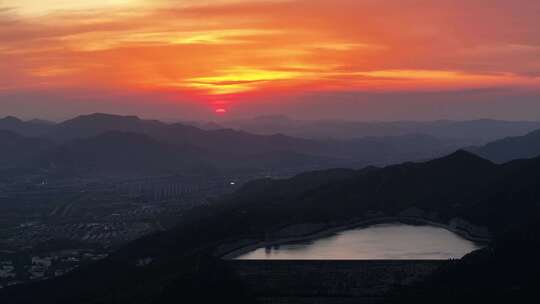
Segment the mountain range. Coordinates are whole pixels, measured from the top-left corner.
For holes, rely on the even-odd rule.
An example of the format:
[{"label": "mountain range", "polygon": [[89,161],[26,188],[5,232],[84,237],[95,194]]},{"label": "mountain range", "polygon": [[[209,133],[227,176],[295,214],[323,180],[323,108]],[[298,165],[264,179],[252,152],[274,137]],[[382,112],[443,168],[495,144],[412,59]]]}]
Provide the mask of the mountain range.
[{"label": "mountain range", "polygon": [[532,158],[540,155],[540,130],[537,130],[522,136],[510,137],[505,138],[491,142],[483,146],[471,148],[470,151],[487,158],[495,162],[502,163],[507,162],[511,160],[523,158]]},{"label": "mountain range", "polygon": [[[58,124],[44,126],[39,133],[42,141],[49,143],[47,151],[37,150],[27,146],[29,141],[11,131],[10,135],[19,137],[18,141],[12,141],[14,150],[29,151],[28,155],[14,155],[5,153],[5,162],[22,166],[29,166],[55,171],[60,169],[66,172],[75,172],[82,174],[101,172],[107,174],[122,172],[158,173],[185,172],[191,173],[209,169],[248,169],[275,168],[288,164],[295,163],[312,165],[327,161],[327,157],[317,155],[317,143],[311,141],[287,137],[282,135],[262,136],[231,130],[206,131],[190,126],[179,124],[168,124],[157,121],[143,120],[133,116],[120,116],[104,114],[93,114],[75,118]],[[13,121],[9,129],[27,130],[20,125],[27,125],[31,123],[7,118],[2,121]],[[9,138],[6,133],[0,140]],[[306,152],[313,150],[312,155]]]},{"label": "mountain range", "polygon": [[196,123],[199,127],[213,129],[227,127],[245,131],[256,134],[268,134],[281,133],[296,137],[320,139],[347,139],[371,136],[398,136],[410,134],[423,134],[444,139],[462,140],[463,144],[476,145],[483,144],[504,137],[523,135],[536,129],[540,129],[540,121],[507,121],[488,119],[482,119],[466,121],[439,120],[435,121],[405,121],[383,122],[366,122],[335,120],[313,120],[309,121],[297,120],[281,115],[268,115],[249,119],[222,121],[218,122],[218,126],[214,123]]},{"label": "mountain range", "polygon": [[38,136],[48,131],[55,123],[37,119],[26,121],[20,119],[12,116],[8,116],[0,119],[0,130],[6,130],[18,133],[19,134],[27,136]]},{"label": "mountain range", "polygon": [[[358,168],[370,165],[382,166],[407,161],[428,160],[448,153],[462,147],[467,147],[466,141],[415,133],[391,136],[371,136],[351,138],[346,140],[330,139],[305,139],[281,134],[258,135],[232,129],[218,129],[206,130],[180,123],[166,123],[155,120],[144,120],[134,116],[121,116],[100,113],[81,116],[56,124],[34,120],[27,123],[11,116],[0,120],[0,141],[6,144],[1,153],[0,168],[22,168],[65,177],[76,175],[88,176],[119,175],[144,175],[180,173],[201,174],[222,171],[271,170],[296,168],[300,171],[309,168],[349,167]],[[540,135],[537,131],[524,136],[506,138],[481,146],[468,146],[469,150],[497,163],[519,158],[533,157],[540,154]],[[496,123],[513,126],[507,131],[525,128],[529,123],[514,125],[507,123]]]},{"label": "mountain range", "polygon": [[[0,128],[10,129],[0,139],[11,142],[12,150],[22,153],[3,152],[4,160],[0,165],[14,167],[19,166],[37,168],[46,172],[60,171],[64,174],[160,174],[178,172],[190,173],[220,170],[268,170],[296,167],[362,166],[373,163],[377,164],[395,162],[407,159],[430,158],[455,148],[458,144],[445,142],[423,135],[409,135],[405,137],[367,138],[346,141],[302,139],[279,134],[269,135],[257,135],[231,129],[204,130],[184,124],[169,124],[154,120],[144,120],[134,116],[121,116],[105,114],[93,114],[78,117],[58,124],[38,123],[41,127],[38,132],[35,122],[26,122],[13,118],[3,118]],[[21,135],[30,133],[35,134],[33,138]],[[36,146],[28,146],[34,141]]]}]

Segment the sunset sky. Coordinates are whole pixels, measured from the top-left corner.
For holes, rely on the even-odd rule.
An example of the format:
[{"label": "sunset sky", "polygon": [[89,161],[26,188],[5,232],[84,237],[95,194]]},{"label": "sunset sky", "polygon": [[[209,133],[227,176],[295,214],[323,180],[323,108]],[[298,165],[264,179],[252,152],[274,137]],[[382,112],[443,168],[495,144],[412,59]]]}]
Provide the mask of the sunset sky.
[{"label": "sunset sky", "polygon": [[0,0],[0,114],[59,119],[82,112],[115,112],[160,118],[207,119],[220,115],[241,116],[281,113],[308,118],[339,118],[368,120],[501,118],[508,119],[540,119],[540,0],[199,0]]}]

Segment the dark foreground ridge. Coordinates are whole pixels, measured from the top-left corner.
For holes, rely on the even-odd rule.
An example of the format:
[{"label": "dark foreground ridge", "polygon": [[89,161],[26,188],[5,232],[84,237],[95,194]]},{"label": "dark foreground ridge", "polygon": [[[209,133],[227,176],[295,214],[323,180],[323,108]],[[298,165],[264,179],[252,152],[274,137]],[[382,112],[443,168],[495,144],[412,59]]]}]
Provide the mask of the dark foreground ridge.
[{"label": "dark foreground ridge", "polygon": [[[468,152],[459,151],[446,157],[422,163],[409,163],[381,168],[368,168],[361,170],[330,170],[303,174],[287,180],[264,179],[249,183],[234,194],[213,205],[196,209],[184,216],[176,228],[146,237],[130,244],[104,260],[59,278],[34,284],[9,288],[0,293],[1,303],[85,303],[172,303],[179,301],[253,303],[260,293],[246,285],[241,275],[231,270],[230,265],[215,254],[225,247],[242,242],[261,242],[290,226],[301,225],[344,225],[352,221],[385,216],[391,217],[417,210],[439,223],[448,223],[457,219],[486,228],[494,238],[489,248],[472,253],[460,261],[440,268],[422,282],[401,288],[390,288],[383,296],[385,302],[450,303],[476,298],[487,300],[521,296],[534,291],[534,279],[538,273],[540,194],[540,157],[497,165]],[[308,290],[310,280],[302,280],[308,285],[302,286]]]}]

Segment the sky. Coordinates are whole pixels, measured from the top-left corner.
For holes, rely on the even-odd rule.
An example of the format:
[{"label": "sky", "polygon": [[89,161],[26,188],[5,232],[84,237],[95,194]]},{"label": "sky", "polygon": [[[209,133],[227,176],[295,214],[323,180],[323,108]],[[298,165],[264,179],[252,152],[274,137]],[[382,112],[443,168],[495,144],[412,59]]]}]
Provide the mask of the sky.
[{"label": "sky", "polygon": [[0,0],[0,115],[62,119],[89,112],[105,112],[171,119],[208,119],[244,117],[268,114],[286,114],[301,118],[334,118],[364,120],[415,120],[488,118],[540,120],[540,0],[202,0]]}]

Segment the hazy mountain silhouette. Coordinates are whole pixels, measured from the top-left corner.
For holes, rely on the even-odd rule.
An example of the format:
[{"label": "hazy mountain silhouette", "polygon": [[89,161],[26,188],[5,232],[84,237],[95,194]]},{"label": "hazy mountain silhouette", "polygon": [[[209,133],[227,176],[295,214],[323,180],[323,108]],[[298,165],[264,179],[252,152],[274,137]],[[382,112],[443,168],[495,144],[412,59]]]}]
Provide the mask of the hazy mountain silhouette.
[{"label": "hazy mountain silhouette", "polygon": [[118,131],[144,134],[159,140],[173,144],[185,144],[195,146],[204,149],[213,149],[223,152],[232,152],[240,154],[262,153],[270,150],[291,149],[300,144],[310,145],[310,141],[277,135],[265,136],[255,135],[244,132],[229,129],[209,130],[203,130],[192,126],[180,124],[169,124],[154,120],[142,120],[135,116],[122,116],[98,113],[84,116],[80,116],[57,125],[53,131],[48,134],[49,137],[59,140],[65,140],[95,136],[108,131]]},{"label": "hazy mountain silhouette", "polygon": [[322,163],[329,160],[323,158],[287,151],[269,150],[265,153],[245,155],[232,154],[183,143],[162,141],[144,134],[118,131],[109,131],[95,136],[71,140],[61,144],[39,158],[39,167],[66,174],[101,175],[114,174],[133,174],[142,175],[182,173],[189,174],[214,173],[218,171],[254,170],[278,168],[289,168]]},{"label": "hazy mountain silhouette", "polygon": [[56,124],[57,123],[52,121],[40,119],[32,119],[27,122],[36,125],[47,126],[51,126]]},{"label": "hazy mountain silhouette", "polygon": [[448,152],[461,146],[458,142],[437,139],[429,136],[417,134],[379,138],[374,137],[353,139],[346,141],[324,140],[310,140],[287,136],[282,134],[256,135],[245,132],[228,129],[216,129],[206,130],[183,124],[169,124],[153,120],[143,120],[133,116],[121,116],[105,114],[93,114],[78,117],[59,124],[47,135],[51,138],[58,140],[65,140],[95,136],[108,131],[120,131],[144,134],[160,141],[175,144],[181,143],[219,154],[234,157],[247,157],[262,156],[267,159],[271,158],[271,154],[297,156],[304,155],[314,157],[346,160],[349,164],[353,161],[359,165],[393,163],[405,160],[416,160],[432,158]]},{"label": "hazy mountain silhouette", "polygon": [[14,132],[5,130],[0,130],[0,141],[1,145],[0,152],[0,167],[14,167],[20,165],[25,161],[29,161],[34,157],[45,151],[53,145],[51,142],[44,139],[36,138],[30,138],[22,136]]},{"label": "hazy mountain silhouette", "polygon": [[257,117],[252,119],[239,120],[220,122],[221,125],[257,134],[268,134],[281,133],[293,136],[308,138],[324,139],[328,138],[337,139],[347,139],[371,136],[399,136],[409,134],[425,134],[440,138],[447,138],[461,140],[463,144],[482,144],[502,137],[522,135],[540,127],[540,122],[532,121],[504,121],[485,119],[466,121],[448,121],[444,120],[424,122],[405,121],[387,122],[364,122],[333,120],[319,120],[311,121],[295,120],[282,115]]},{"label": "hazy mountain silhouette", "polygon": [[412,160],[416,161],[429,159],[442,156],[461,147],[460,141],[446,140],[423,134],[408,134],[399,136],[365,137],[339,141],[328,141],[330,144],[328,149],[325,153],[342,157],[354,159],[363,164],[373,164],[380,165],[393,164]]},{"label": "hazy mountain silhouette", "polygon": [[27,136],[38,136],[47,132],[55,123],[38,120],[24,121],[18,118],[12,116],[8,116],[0,119],[0,130],[7,130],[11,131]]},{"label": "hazy mountain silhouette", "polygon": [[[368,165],[385,165],[408,161],[428,160],[443,155],[461,147],[461,141],[437,138],[431,135],[419,134],[409,134],[397,136],[371,137],[356,138],[347,140],[314,140],[292,137],[281,134],[257,135],[231,129],[206,130],[183,124],[170,124],[154,120],[144,120],[134,116],[123,116],[97,113],[78,117],[58,124],[52,124],[45,122],[25,122],[12,117],[4,119],[3,125],[13,128],[26,128],[30,124],[34,127],[38,126],[43,133],[46,142],[55,141],[57,146],[49,145],[23,156],[34,156],[38,161],[27,164],[38,164],[38,168],[75,174],[120,173],[145,173],[196,172],[205,171],[211,168],[218,170],[267,170],[296,167],[362,167]],[[287,117],[258,117],[262,121],[275,121],[288,122]],[[126,158],[121,160],[120,153],[126,153]],[[127,155],[137,150],[137,155]],[[170,160],[169,166],[165,165],[166,160]],[[12,158],[5,158],[5,162],[9,162]],[[116,136],[113,141],[112,134]],[[113,145],[115,139],[117,144]]]},{"label": "hazy mountain silhouette", "polygon": [[214,130],[225,129],[227,128],[215,122],[210,122],[190,121],[183,121],[182,124],[193,126],[203,130]]},{"label": "hazy mountain silhouette", "polygon": [[1,126],[10,127],[15,127],[20,125],[24,123],[24,122],[16,117],[12,116],[8,116],[0,120],[0,122]]},{"label": "hazy mountain silhouette", "polygon": [[540,130],[536,130],[523,136],[513,137],[509,137],[489,143],[483,146],[470,148],[470,150],[479,155],[495,162],[501,163],[516,159],[525,158],[531,158],[540,156]]},{"label": "hazy mountain silhouette", "polygon": [[108,175],[116,173],[125,174],[152,174],[175,173],[186,171],[191,173],[207,168],[208,164],[203,163],[201,151],[192,147],[166,144],[142,134],[114,131],[110,131],[91,137],[73,140],[52,149],[39,157],[40,167],[68,174],[97,175],[95,174]]},{"label": "hazy mountain silhouette", "polygon": [[[19,136],[15,142],[15,134],[5,134],[6,144],[11,143],[12,149],[5,148],[3,152],[5,165],[20,166],[29,169],[47,170],[40,171],[63,176],[97,174],[136,174],[197,173],[213,170],[254,170],[288,168],[318,165],[333,162],[329,157],[319,156],[320,143],[280,135],[262,136],[226,129],[208,131],[180,124],[170,124],[149,120],[142,120],[134,116],[123,116],[104,114],[94,114],[77,117],[56,125],[45,124],[49,128],[42,141],[50,143],[47,147],[31,149],[29,140]],[[4,125],[14,129],[29,124],[15,118],[4,119]],[[21,163],[23,159],[28,161]]]},{"label": "hazy mountain silhouette", "polygon": [[158,129],[165,126],[161,122],[148,120],[144,121],[135,116],[123,116],[99,113],[79,116],[78,117],[65,121],[56,125],[57,126],[46,135],[57,140],[66,140],[89,137],[95,136],[110,131],[116,131],[138,133],[143,134],[150,133],[153,129]]}]

